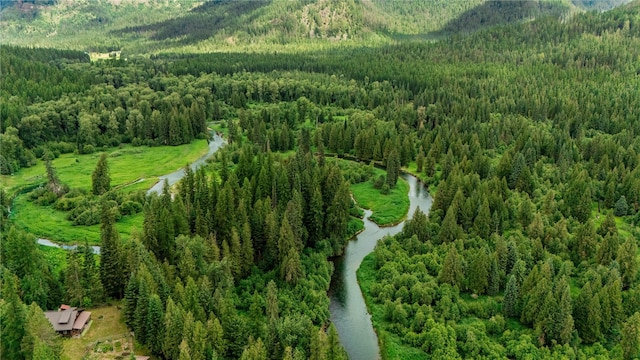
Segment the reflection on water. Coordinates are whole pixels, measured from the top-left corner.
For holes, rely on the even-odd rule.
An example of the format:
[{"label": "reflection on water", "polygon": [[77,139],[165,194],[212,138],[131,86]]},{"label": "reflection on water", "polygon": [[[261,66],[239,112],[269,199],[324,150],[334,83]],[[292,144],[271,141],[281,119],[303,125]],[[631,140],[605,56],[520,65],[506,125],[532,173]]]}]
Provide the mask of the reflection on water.
[{"label": "reflection on water", "polygon": [[[360,288],[357,282],[356,272],[365,256],[373,251],[378,240],[386,236],[392,236],[400,232],[404,226],[404,222],[392,227],[380,227],[370,220],[371,211],[365,209],[364,224],[364,230],[353,240],[348,243],[343,256],[334,261],[335,271],[332,278],[329,292],[331,319],[339,333],[340,339],[346,350],[351,360],[371,360],[380,358],[377,336],[372,326],[371,317],[367,310]],[[427,188],[413,176],[406,174],[402,176],[410,186],[409,196],[410,202],[408,217],[412,217],[416,209],[420,208],[425,214],[430,210],[432,199]]]}]

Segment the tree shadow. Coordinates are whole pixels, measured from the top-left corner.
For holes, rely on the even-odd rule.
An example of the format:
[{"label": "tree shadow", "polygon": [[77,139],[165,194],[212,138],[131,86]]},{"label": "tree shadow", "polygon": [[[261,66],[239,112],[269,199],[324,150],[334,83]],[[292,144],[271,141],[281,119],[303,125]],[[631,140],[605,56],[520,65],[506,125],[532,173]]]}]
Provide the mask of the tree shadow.
[{"label": "tree shadow", "polygon": [[456,18],[448,22],[441,30],[429,33],[430,36],[439,37],[460,33],[470,33],[485,28],[503,24],[524,21],[545,16],[555,16],[559,17],[569,11],[569,6],[564,4],[535,0],[524,0],[520,1],[506,0],[495,0],[486,2],[463,13]]},{"label": "tree shadow", "polygon": [[[112,31],[117,35],[135,34],[145,36],[151,40],[158,41],[173,40],[184,45],[204,40],[225,29],[235,29],[244,27],[259,15],[251,13],[260,8],[270,4],[270,0],[255,1],[213,0],[205,3],[191,10],[187,15],[152,24],[139,26],[132,26]],[[252,14],[247,17],[242,15]]]}]

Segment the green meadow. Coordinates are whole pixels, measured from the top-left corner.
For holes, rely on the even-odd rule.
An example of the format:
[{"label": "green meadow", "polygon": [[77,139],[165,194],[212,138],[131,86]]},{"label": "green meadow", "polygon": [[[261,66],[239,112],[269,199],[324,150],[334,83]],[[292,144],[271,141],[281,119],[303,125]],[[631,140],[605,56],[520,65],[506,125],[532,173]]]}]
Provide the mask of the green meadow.
[{"label": "green meadow", "polygon": [[[108,150],[109,156],[108,160],[112,187],[127,192],[148,189],[156,183],[159,177],[177,170],[206,153],[207,145],[206,140],[197,140],[183,146],[135,147],[128,145]],[[28,201],[27,194],[18,194],[14,200],[10,218],[15,226],[39,236],[59,243],[83,243],[86,239],[92,246],[100,243],[100,225],[86,226],[74,226],[64,211],[59,211],[50,206],[40,206]],[[91,189],[91,176],[101,153],[84,155],[65,154],[54,160],[53,164],[61,181],[71,188]],[[1,177],[2,183],[10,193],[19,193],[21,189],[44,183],[46,179],[46,170],[43,162],[39,161],[37,165],[24,169],[13,175]],[[140,213],[135,215],[122,217],[116,225],[123,239],[129,239],[134,229],[141,229],[144,216]]]},{"label": "green meadow", "polygon": [[409,190],[409,185],[404,179],[399,178],[396,186],[386,195],[381,194],[380,190],[374,188],[373,183],[369,181],[351,185],[351,189],[354,197],[359,206],[364,208],[369,209],[373,212],[370,219],[380,226],[391,225],[399,223],[407,214],[409,207],[409,200],[408,196]]},{"label": "green meadow", "polygon": [[[120,187],[127,191],[131,191],[150,188],[157,181],[159,176],[175,171],[205,154],[207,150],[207,144],[205,140],[195,140],[189,144],[178,146],[166,146],[154,147],[125,145],[107,150],[109,156],[108,161],[112,187]],[[64,154],[52,161],[60,180],[71,188],[91,189],[91,175],[95,168],[101,153],[97,152],[92,154],[83,155],[73,154]],[[38,162],[34,167],[22,169],[13,175],[4,175],[0,176],[3,185],[10,193],[25,186],[46,182],[46,172],[43,160]],[[133,185],[128,184],[144,179]]]}]

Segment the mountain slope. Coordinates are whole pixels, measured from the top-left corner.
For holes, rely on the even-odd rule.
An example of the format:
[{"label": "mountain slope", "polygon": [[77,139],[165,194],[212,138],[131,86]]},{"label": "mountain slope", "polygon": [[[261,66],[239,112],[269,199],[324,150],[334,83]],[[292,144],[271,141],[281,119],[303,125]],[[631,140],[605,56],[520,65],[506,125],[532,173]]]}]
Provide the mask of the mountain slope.
[{"label": "mountain slope", "polygon": [[[191,0],[162,1],[158,0],[36,0],[15,2],[0,0],[0,31],[4,34],[2,42],[19,45],[46,46],[104,52],[122,48],[128,54],[143,54],[163,52],[193,52],[257,50],[271,50],[283,44],[295,50],[340,45],[368,45],[391,42],[406,35],[446,35],[459,32],[468,32],[502,23],[526,20],[542,16],[561,16],[579,11],[587,6],[606,6],[601,3],[585,0],[573,0],[579,7],[567,0],[490,1],[482,0],[387,1],[383,0],[279,0],[245,1],[217,0],[195,2]],[[626,0],[609,0],[606,7]]]}]

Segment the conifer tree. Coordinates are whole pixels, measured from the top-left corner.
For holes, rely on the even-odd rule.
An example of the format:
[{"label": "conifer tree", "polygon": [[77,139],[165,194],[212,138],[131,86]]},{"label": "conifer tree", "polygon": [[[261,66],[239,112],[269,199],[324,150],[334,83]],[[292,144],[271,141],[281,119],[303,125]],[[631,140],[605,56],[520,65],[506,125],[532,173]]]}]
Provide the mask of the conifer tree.
[{"label": "conifer tree", "polygon": [[21,346],[25,359],[33,359],[37,358],[37,352],[50,356],[45,359],[57,360],[61,358],[63,348],[62,344],[61,337],[57,335],[52,326],[41,309],[36,303],[32,303],[27,309],[25,335],[22,340]]},{"label": "conifer tree", "polygon": [[450,284],[453,286],[457,286],[460,288],[464,279],[463,266],[463,259],[458,253],[455,245],[451,244],[449,248],[449,252],[445,258],[442,269],[439,275],[439,279],[441,282]]},{"label": "conifer tree", "polygon": [[618,250],[617,259],[620,269],[623,287],[623,289],[628,289],[634,284],[638,270],[638,265],[636,255],[638,250],[635,238],[631,234]]},{"label": "conifer tree", "polygon": [[92,191],[94,195],[101,195],[105,193],[110,190],[110,180],[109,169],[107,161],[108,153],[102,153],[94,171],[92,174]]},{"label": "conifer tree", "polygon": [[592,221],[588,219],[588,221],[580,225],[577,230],[575,238],[575,249],[577,257],[581,261],[589,260],[594,255],[596,251],[597,235]]},{"label": "conifer tree", "polygon": [[619,238],[617,234],[612,234],[608,233],[604,238],[597,252],[596,259],[599,264],[607,266],[616,258],[619,250]]},{"label": "conifer tree", "polygon": [[567,278],[564,277],[556,283],[555,295],[557,307],[556,318],[552,319],[554,322],[554,337],[557,342],[561,344],[567,344],[571,339],[571,335],[574,329],[574,322],[572,314],[572,303],[569,284]]},{"label": "conifer tree", "polygon": [[614,212],[616,216],[626,216],[628,213],[628,205],[626,199],[627,198],[623,195],[615,202]]},{"label": "conifer tree", "polygon": [[505,316],[510,317],[518,317],[517,305],[519,297],[519,291],[515,276],[511,275],[507,283],[502,307]]},{"label": "conifer tree", "polygon": [[478,209],[478,214],[475,218],[473,227],[476,234],[482,238],[486,239],[490,236],[491,230],[491,216],[490,211],[489,204],[486,197],[481,205]]},{"label": "conifer tree", "polygon": [[386,175],[387,183],[390,188],[395,188],[400,172],[400,156],[397,150],[393,149],[389,154],[386,164],[386,171],[387,169]]},{"label": "conifer tree", "polygon": [[622,329],[622,337],[621,344],[625,360],[633,359],[637,359],[640,355],[640,313],[636,312],[626,321]]},{"label": "conifer tree", "polygon": [[164,326],[164,311],[160,297],[156,294],[154,294],[148,299],[146,321],[148,343],[154,354],[162,354],[162,349],[165,329]]},{"label": "conifer tree", "polygon": [[162,352],[167,359],[177,359],[180,355],[180,343],[183,338],[184,324],[184,312],[180,307],[180,305],[176,305],[171,297],[167,301],[166,311],[164,321],[165,335],[162,348]]},{"label": "conifer tree", "polygon": [[109,204],[105,198],[101,205],[101,249],[100,278],[107,296],[118,299],[122,298],[126,281],[125,283],[123,257],[119,234],[115,226],[115,216]]},{"label": "conifer tree", "polygon": [[25,329],[26,323],[26,310],[24,305],[18,295],[18,278],[5,268],[2,275],[2,279],[1,295],[4,302],[0,302],[0,351],[3,359],[24,359],[21,347],[23,339],[26,333]]},{"label": "conifer tree", "polygon": [[445,243],[452,242],[460,238],[463,232],[461,227],[457,224],[457,212],[458,210],[456,205],[452,204],[449,208],[442,223],[439,234],[439,238],[440,242]]},{"label": "conifer tree", "polygon": [[592,289],[593,285],[588,281],[583,287],[576,301],[574,312],[575,325],[582,339],[585,343],[593,343],[600,340],[601,336],[601,321],[602,323],[600,300],[597,293]]}]

